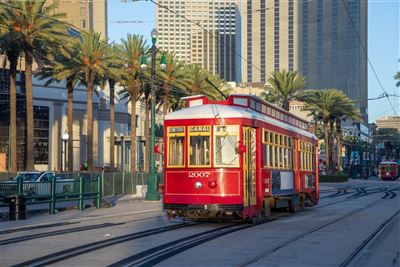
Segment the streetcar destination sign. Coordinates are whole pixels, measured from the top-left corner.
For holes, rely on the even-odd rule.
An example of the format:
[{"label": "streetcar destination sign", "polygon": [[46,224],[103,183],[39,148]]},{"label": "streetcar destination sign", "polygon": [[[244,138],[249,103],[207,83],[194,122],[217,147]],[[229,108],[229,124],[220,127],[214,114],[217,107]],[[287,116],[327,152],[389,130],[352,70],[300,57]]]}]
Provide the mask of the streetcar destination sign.
[{"label": "streetcar destination sign", "polygon": [[169,132],[170,133],[184,133],[184,127],[170,127],[168,128]]},{"label": "streetcar destination sign", "polygon": [[209,132],[210,130],[210,126],[190,126],[189,128],[189,132]]}]

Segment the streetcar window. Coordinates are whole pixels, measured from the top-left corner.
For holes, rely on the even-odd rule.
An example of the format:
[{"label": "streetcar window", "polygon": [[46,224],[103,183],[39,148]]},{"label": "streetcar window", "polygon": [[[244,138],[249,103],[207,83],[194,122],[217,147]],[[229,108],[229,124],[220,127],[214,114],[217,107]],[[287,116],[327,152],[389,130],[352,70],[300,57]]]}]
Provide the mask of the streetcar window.
[{"label": "streetcar window", "polygon": [[264,129],[263,137],[263,165],[264,167],[280,169],[288,169],[292,168],[293,154],[292,156],[293,151],[292,144],[292,138],[287,136],[271,132]]},{"label": "streetcar window", "polygon": [[258,102],[256,102],[256,109],[257,111],[261,111],[261,104]]},{"label": "streetcar window", "polygon": [[169,140],[169,150],[168,148],[169,154],[169,161],[168,159],[169,166],[183,166],[184,164],[184,137],[178,137],[180,136],[176,137],[170,137]]},{"label": "streetcar window", "polygon": [[264,113],[264,115],[267,111],[267,107],[264,105],[262,105],[262,113]]},{"label": "streetcar window", "polygon": [[250,100],[250,107],[253,109],[255,109],[255,101],[254,100]]},{"label": "streetcar window", "polygon": [[210,144],[211,126],[188,126],[189,142],[189,166],[204,167],[208,167],[211,165],[210,158]]},{"label": "streetcar window", "polygon": [[168,167],[184,167],[184,156],[185,132],[185,128],[183,127],[168,127],[168,153],[167,157],[168,157],[167,161]]},{"label": "streetcar window", "polygon": [[306,171],[313,171],[315,167],[315,161],[314,157],[315,153],[315,146],[310,143],[300,141],[299,148],[300,168],[301,170]]},{"label": "streetcar window", "polygon": [[247,98],[236,97],[235,96],[233,100],[234,104],[235,104],[243,106],[247,106],[248,105]]},{"label": "streetcar window", "polygon": [[239,140],[239,126],[230,125],[228,126],[214,126],[214,165],[217,167],[239,167],[239,158],[237,152],[237,147]]},{"label": "streetcar window", "polygon": [[210,164],[210,137],[208,136],[190,136],[190,150],[189,165],[192,166],[209,166]]}]

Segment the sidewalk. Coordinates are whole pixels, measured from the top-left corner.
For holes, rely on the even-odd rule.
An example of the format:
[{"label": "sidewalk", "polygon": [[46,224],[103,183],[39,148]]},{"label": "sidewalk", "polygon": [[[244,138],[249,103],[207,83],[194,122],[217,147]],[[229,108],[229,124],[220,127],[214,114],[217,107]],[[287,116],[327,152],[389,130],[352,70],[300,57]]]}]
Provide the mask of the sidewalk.
[{"label": "sidewalk", "polygon": [[12,228],[24,227],[28,225],[39,224],[49,224],[59,222],[66,222],[88,220],[98,218],[110,217],[125,214],[126,215],[150,211],[162,211],[162,201],[150,202],[145,202],[143,198],[132,195],[127,195],[121,196],[106,197],[101,209],[96,209],[91,200],[85,201],[86,210],[78,211],[77,206],[78,205],[77,201],[65,202],[57,203],[56,207],[57,213],[53,215],[48,215],[49,204],[42,204],[28,205],[27,207],[28,211],[26,220],[16,221],[8,221],[8,207],[4,207],[0,208],[0,231]]}]

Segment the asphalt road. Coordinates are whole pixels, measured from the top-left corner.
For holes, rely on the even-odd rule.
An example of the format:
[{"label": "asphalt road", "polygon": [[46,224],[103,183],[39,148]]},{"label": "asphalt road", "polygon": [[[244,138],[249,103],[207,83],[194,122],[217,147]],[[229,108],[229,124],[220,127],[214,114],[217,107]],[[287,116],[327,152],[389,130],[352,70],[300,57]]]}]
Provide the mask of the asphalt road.
[{"label": "asphalt road", "polygon": [[[11,222],[1,222],[0,233],[0,266],[10,266],[22,263],[26,266],[30,260],[42,257],[43,265],[56,266],[107,266],[111,264],[122,265],[132,262],[137,266],[318,266],[400,266],[400,233],[399,229],[400,205],[400,181],[380,181],[376,179],[367,180],[352,180],[346,183],[321,185],[321,197],[319,205],[294,214],[283,212],[272,212],[279,219],[246,228],[237,225],[233,226],[227,223],[203,223],[181,227],[179,222],[172,223],[167,220],[159,202],[145,202],[127,197],[117,202],[114,207],[100,210],[90,209],[81,212],[70,210],[61,212],[55,215],[37,214],[25,221]],[[65,255],[61,260],[44,256],[61,252]],[[155,233],[147,231],[162,228]],[[177,227],[169,230],[170,226]]]}]

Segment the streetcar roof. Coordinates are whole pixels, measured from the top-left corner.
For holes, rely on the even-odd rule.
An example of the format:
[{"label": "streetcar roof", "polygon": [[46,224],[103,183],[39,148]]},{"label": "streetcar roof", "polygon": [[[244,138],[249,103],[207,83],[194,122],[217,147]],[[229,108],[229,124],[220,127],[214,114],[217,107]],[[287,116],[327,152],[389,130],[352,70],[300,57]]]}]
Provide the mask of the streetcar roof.
[{"label": "streetcar roof", "polygon": [[206,104],[204,105],[195,106],[183,109],[170,113],[165,116],[165,120],[173,120],[196,119],[215,119],[238,118],[244,118],[263,121],[267,123],[275,125],[282,128],[305,136],[313,139],[317,140],[316,136],[313,134],[300,128],[296,127],[273,118],[248,108],[236,106],[229,105],[211,104]]},{"label": "streetcar roof", "polygon": [[399,164],[399,163],[392,161],[384,161],[386,162],[381,162],[380,165],[387,164]]}]

